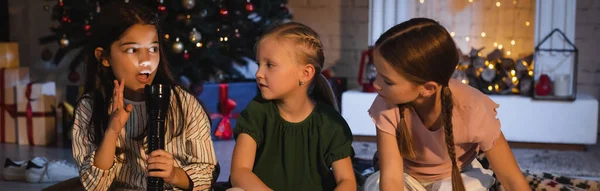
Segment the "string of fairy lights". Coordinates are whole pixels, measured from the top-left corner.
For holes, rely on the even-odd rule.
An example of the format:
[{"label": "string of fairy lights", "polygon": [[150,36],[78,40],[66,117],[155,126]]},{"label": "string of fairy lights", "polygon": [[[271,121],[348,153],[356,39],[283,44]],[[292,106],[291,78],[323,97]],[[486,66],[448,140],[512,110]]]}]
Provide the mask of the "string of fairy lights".
[{"label": "string of fairy lights", "polygon": [[[510,39],[510,41],[505,43],[510,43],[510,46],[506,46],[497,40],[499,35],[495,35],[495,37],[490,36],[484,29],[476,33],[475,32],[476,36],[471,34],[472,31],[470,30],[468,35],[460,35],[461,39],[456,40],[463,40],[466,42],[470,42],[476,37],[481,37],[482,39],[489,38],[496,38],[491,45],[498,49],[504,49],[505,56],[511,56],[514,52],[509,48],[519,44],[515,38],[515,29],[521,27],[517,25],[525,27],[531,27],[531,21],[527,20],[522,23],[516,21],[517,14],[520,14],[515,9],[512,9],[514,15],[513,17],[515,26],[512,27],[512,33]],[[499,9],[507,6],[505,1],[497,0],[495,1],[491,0],[463,0],[471,4],[470,10],[472,15],[473,8],[474,4],[479,3],[492,3],[495,8],[498,9],[498,17],[495,18],[498,20],[500,19],[500,13]],[[452,37],[457,37],[457,32],[453,31],[458,27],[454,24],[454,20],[449,30]],[[440,3],[439,1],[429,0],[418,0],[422,6],[426,4],[431,1]],[[515,8],[520,2],[517,0],[507,0],[512,2],[512,6]],[[500,27],[498,23],[496,23],[496,27]],[[502,29],[496,28],[493,30],[500,30]],[[530,0],[531,3],[534,3],[534,0]],[[473,24],[471,23],[471,29]]]},{"label": "string of fairy lights", "polygon": [[[529,51],[533,51],[533,47],[528,41],[528,31],[532,30],[532,17],[528,14],[534,6],[535,0],[489,0],[448,0],[444,1],[424,0],[417,0],[416,17],[428,17],[438,21],[446,28],[457,43],[460,49],[471,48],[470,52],[463,56],[453,77],[463,83],[468,84],[486,93],[493,94],[526,94],[531,91],[531,85],[533,74],[533,64],[527,55]],[[494,46],[483,54],[482,50],[487,46]],[[450,11],[443,9],[452,9]],[[532,31],[530,36],[534,35]],[[448,6],[450,2],[452,6]]]}]

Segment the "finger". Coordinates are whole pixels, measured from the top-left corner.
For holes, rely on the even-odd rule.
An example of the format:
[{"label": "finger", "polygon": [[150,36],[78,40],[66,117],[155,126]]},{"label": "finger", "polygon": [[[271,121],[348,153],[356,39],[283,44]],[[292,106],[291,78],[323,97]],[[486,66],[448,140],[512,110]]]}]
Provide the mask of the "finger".
[{"label": "finger", "polygon": [[157,150],[156,150],[152,152],[151,152],[149,156],[152,157],[163,156],[169,159],[172,159],[172,155],[169,153],[161,149]]},{"label": "finger", "polygon": [[117,94],[115,98],[115,104],[117,105],[118,109],[120,109],[124,107],[123,98],[123,92],[121,87],[122,85],[122,80],[121,78],[121,82],[118,82],[116,87],[115,88],[117,92]]},{"label": "finger", "polygon": [[162,171],[153,171],[148,173],[148,176],[153,177],[163,178],[164,179],[169,177],[170,172]]},{"label": "finger", "polygon": [[113,95],[111,101],[112,109],[113,113],[118,107],[115,106],[117,106],[115,102],[118,100],[118,89],[119,85],[117,80],[114,80],[113,83],[114,86],[113,91]]},{"label": "finger", "polygon": [[122,102],[124,98],[123,97],[123,96],[125,81],[123,77],[121,80],[120,88],[119,86],[120,90],[119,88],[120,95],[120,99]]},{"label": "finger", "polygon": [[169,166],[169,165],[161,163],[155,163],[153,164],[149,164],[147,167],[148,171],[168,171],[170,169]]},{"label": "finger", "polygon": [[132,104],[127,104],[126,108],[125,106],[125,110],[128,114],[129,113],[133,110],[133,108]]},{"label": "finger", "polygon": [[162,157],[150,157],[147,162],[149,164],[163,164],[172,165],[173,161],[174,160],[164,157],[160,156]]}]

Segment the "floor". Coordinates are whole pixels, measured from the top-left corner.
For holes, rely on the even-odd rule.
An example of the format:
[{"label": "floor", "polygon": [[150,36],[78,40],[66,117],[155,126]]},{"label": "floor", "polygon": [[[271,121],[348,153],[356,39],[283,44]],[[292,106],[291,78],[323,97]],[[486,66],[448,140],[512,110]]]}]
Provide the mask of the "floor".
[{"label": "floor", "polygon": [[[50,160],[65,160],[74,163],[71,149],[66,148],[48,147],[22,146],[13,144],[0,144],[0,159],[3,165],[6,157],[15,160],[28,160],[37,156],[42,156],[46,157]],[[214,143],[217,159],[221,166],[221,173],[217,181],[227,181],[229,174],[229,168],[231,161],[231,153],[233,152],[234,142],[232,141],[215,141]],[[53,184],[37,184],[21,182],[4,181],[0,178],[0,183],[1,187],[0,190],[19,190],[23,191],[36,190],[40,190]],[[2,173],[0,169],[0,177]]]},{"label": "floor", "polygon": [[[561,173],[575,177],[593,180],[600,181],[600,150],[600,145],[596,145],[588,148],[588,152],[570,151],[553,151],[534,149],[513,149],[516,158],[522,168],[535,171],[540,171],[554,173]],[[3,165],[6,157],[16,160],[27,160],[37,156],[44,156],[51,160],[66,160],[73,163],[71,150],[67,148],[18,146],[13,144],[0,144],[0,159]],[[231,159],[234,143],[233,141],[215,141],[214,145],[218,161],[221,165],[221,173],[217,181],[227,181],[229,175]],[[40,190],[52,184],[34,184],[22,182],[13,182],[0,180],[1,190]],[[376,144],[368,142],[354,142],[353,146],[356,152],[356,157],[366,159],[370,159],[376,150]]]}]

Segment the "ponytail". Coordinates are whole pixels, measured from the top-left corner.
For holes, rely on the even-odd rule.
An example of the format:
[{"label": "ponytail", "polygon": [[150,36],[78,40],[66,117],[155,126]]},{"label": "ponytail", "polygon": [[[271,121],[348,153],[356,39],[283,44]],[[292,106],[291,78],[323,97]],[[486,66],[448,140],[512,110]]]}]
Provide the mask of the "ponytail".
[{"label": "ponytail", "polygon": [[450,157],[452,164],[452,173],[451,177],[452,183],[452,191],[465,191],[465,187],[461,175],[456,159],[455,146],[454,141],[452,121],[452,112],[453,108],[452,93],[447,85],[442,87],[442,97],[441,95],[442,110],[441,114],[442,118],[442,122],[445,133],[445,139],[448,153]]},{"label": "ponytail", "polygon": [[400,150],[401,156],[410,159],[415,159],[416,155],[414,151],[412,137],[407,128],[408,128],[407,124],[406,123],[404,115],[405,105],[398,105],[400,117],[399,127],[396,130],[397,143]]}]

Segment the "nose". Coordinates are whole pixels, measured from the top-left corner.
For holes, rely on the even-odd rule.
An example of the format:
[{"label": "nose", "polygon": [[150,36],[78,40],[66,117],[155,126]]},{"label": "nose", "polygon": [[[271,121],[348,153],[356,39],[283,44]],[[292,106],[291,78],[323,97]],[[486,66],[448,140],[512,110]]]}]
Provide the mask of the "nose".
[{"label": "nose", "polygon": [[374,88],[378,91],[381,91],[382,90],[382,86],[380,84],[381,80],[380,77],[376,77],[376,78],[373,83]]},{"label": "nose", "polygon": [[264,76],[263,67],[262,67],[259,65],[258,69],[255,74],[256,79],[264,79]]},{"label": "nose", "polygon": [[150,54],[148,50],[140,50],[138,55],[138,59],[140,66],[144,67],[149,66],[150,66],[151,62],[150,61]]},{"label": "nose", "polygon": [[151,64],[151,62],[149,61],[142,61],[140,64],[141,67],[149,67]]}]

